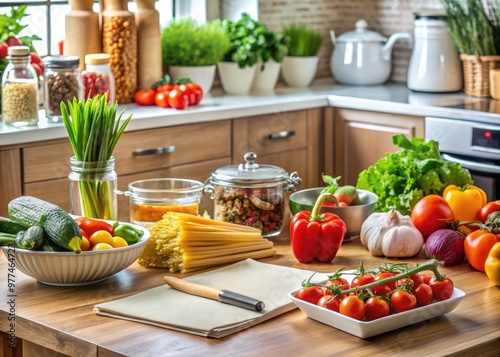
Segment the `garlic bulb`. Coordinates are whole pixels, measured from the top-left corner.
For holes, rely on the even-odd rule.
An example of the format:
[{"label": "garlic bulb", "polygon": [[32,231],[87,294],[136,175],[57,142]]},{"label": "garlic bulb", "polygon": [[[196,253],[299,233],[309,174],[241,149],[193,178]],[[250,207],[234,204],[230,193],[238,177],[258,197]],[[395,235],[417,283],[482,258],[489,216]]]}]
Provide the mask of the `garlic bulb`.
[{"label": "garlic bulb", "polygon": [[[371,254],[375,256],[406,257],[412,256],[418,253],[423,245],[423,238],[420,232],[416,229],[411,220],[410,216],[404,216],[395,209],[388,212],[373,213],[363,222],[360,232],[360,239],[363,245],[367,247]],[[388,235],[386,241],[384,238],[389,232],[397,227],[397,230],[393,231]],[[417,246],[419,246],[418,251],[410,255],[406,255],[415,251]],[[410,229],[405,229],[400,231],[398,230],[403,227]],[[400,238],[404,236],[408,239]]]}]

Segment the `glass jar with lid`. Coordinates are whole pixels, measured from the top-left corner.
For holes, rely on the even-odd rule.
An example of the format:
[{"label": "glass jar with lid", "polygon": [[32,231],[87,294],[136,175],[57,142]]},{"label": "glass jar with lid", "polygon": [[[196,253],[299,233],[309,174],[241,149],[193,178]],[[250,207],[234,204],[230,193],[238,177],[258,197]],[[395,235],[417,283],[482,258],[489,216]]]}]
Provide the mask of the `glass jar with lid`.
[{"label": "glass jar with lid", "polygon": [[282,168],[271,165],[261,165],[256,162],[257,154],[250,152],[244,155],[245,164],[224,166],[216,170],[207,180],[204,191],[210,193],[214,203],[214,219],[254,227],[261,229],[263,237],[271,237],[279,235],[283,227],[286,207],[286,192],[295,191],[302,181],[296,172],[289,174]]},{"label": "glass jar with lid", "polygon": [[30,54],[30,49],[26,46],[9,46],[7,56],[8,64],[4,72],[2,79],[2,111],[4,123],[11,125],[18,126],[36,125],[39,119],[38,110],[38,77],[35,70],[31,65]]},{"label": "glass jar with lid", "polygon": [[92,54],[85,55],[85,63],[86,67],[82,74],[84,91],[84,98],[94,98],[97,94],[102,95],[107,92],[108,94],[108,102],[114,103],[115,99],[115,81],[110,66],[110,55],[105,53],[96,53]]},{"label": "glass jar with lid", "polygon": [[62,55],[43,58],[43,62],[45,66],[44,79],[44,92],[46,116],[53,121],[59,121],[61,118],[61,110],[60,108],[61,102],[67,103],[69,101],[73,101],[74,98],[81,99],[83,93],[80,72],[78,71],[79,63],[79,56],[68,56]]}]

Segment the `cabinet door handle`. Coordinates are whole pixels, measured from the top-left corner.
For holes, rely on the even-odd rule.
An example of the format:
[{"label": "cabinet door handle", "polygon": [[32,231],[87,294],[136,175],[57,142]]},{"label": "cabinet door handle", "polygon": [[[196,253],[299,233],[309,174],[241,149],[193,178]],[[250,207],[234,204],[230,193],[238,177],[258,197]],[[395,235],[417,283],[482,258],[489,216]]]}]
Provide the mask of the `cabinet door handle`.
[{"label": "cabinet door handle", "polygon": [[294,136],[296,134],[295,130],[289,130],[287,131],[282,131],[268,134],[267,137],[267,139],[272,140],[278,139],[282,139]]},{"label": "cabinet door handle", "polygon": [[161,147],[149,149],[146,149],[134,150],[133,153],[134,156],[141,156],[156,155],[168,153],[173,153],[175,150],[175,146],[169,146],[167,147]]}]

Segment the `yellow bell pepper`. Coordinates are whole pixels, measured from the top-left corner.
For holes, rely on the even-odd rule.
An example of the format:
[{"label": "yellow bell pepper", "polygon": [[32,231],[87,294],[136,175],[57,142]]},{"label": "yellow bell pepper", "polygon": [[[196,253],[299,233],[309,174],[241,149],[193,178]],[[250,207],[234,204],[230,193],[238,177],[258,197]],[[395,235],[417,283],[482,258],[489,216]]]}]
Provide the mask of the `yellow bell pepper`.
[{"label": "yellow bell pepper", "polygon": [[485,272],[489,279],[496,285],[500,286],[500,242],[496,242],[491,249],[485,262]]},{"label": "yellow bell pepper", "polygon": [[459,187],[455,185],[448,185],[443,192],[443,197],[450,207],[454,215],[455,220],[471,222],[476,220],[476,215],[487,202],[486,192],[476,186],[471,185],[467,185],[463,187]]}]

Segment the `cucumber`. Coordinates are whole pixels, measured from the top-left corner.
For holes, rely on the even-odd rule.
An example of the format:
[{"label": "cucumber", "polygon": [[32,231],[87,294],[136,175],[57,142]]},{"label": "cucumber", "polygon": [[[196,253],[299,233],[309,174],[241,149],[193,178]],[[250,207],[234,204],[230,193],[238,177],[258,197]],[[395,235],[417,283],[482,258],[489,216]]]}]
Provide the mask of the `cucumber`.
[{"label": "cucumber", "polygon": [[0,233],[0,246],[15,246],[16,244],[16,234],[4,233]]},{"label": "cucumber", "polygon": [[38,225],[29,227],[26,231],[21,231],[17,233],[16,238],[16,244],[19,248],[26,249],[30,250],[37,249],[42,246],[44,239],[44,229]]},{"label": "cucumber", "polygon": [[25,231],[28,227],[18,223],[8,218],[0,216],[0,233],[3,233],[16,234],[21,231]]},{"label": "cucumber", "polygon": [[58,206],[43,200],[30,196],[20,196],[10,201],[8,205],[8,211],[10,219],[22,225],[30,226],[40,225],[44,230],[50,240],[56,245],[66,250],[74,251],[76,254],[81,252],[82,233],[74,219],[61,208]]}]

